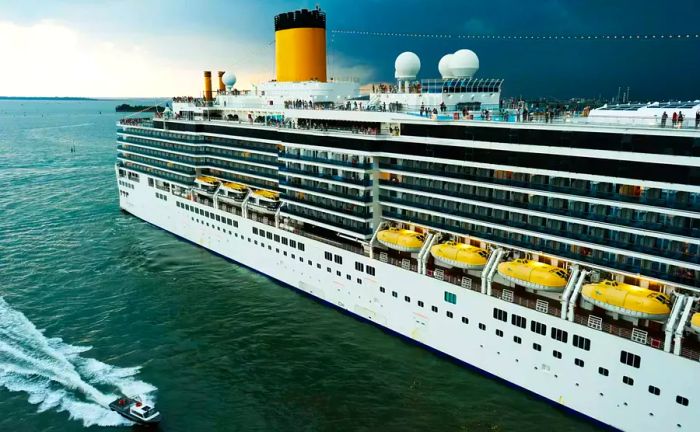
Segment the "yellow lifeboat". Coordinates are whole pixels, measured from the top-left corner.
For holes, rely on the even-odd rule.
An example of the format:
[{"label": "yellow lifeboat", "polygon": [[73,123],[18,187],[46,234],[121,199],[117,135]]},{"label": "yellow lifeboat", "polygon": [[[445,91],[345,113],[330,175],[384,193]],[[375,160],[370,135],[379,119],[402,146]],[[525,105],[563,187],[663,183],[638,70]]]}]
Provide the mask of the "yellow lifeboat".
[{"label": "yellow lifeboat", "polygon": [[203,185],[208,186],[217,186],[220,182],[217,178],[209,176],[200,176],[196,178],[196,182]]},{"label": "yellow lifeboat", "polygon": [[272,201],[277,202],[279,199],[279,194],[275,192],[261,189],[254,191],[254,194],[258,197],[263,199],[264,200]]},{"label": "yellow lifeboat", "polygon": [[568,272],[564,269],[544,263],[526,259],[517,259],[512,261],[500,263],[497,268],[498,274],[504,278],[517,284],[534,290],[559,292],[564,289],[568,281]]},{"label": "yellow lifeboat", "polygon": [[604,281],[583,285],[581,292],[582,297],[593,304],[609,311],[636,318],[657,320],[666,318],[671,313],[671,301],[668,295],[634,285],[622,283],[610,280],[602,280]]},{"label": "yellow lifeboat", "polygon": [[392,249],[404,252],[411,252],[411,253],[420,251],[424,243],[425,237],[424,235],[415,231],[392,227],[388,229],[380,231],[377,236],[377,240],[383,245]]},{"label": "yellow lifeboat", "polygon": [[239,183],[230,182],[226,182],[222,184],[224,187],[233,191],[243,192],[248,190],[247,186],[244,185]]},{"label": "yellow lifeboat", "polygon": [[489,254],[486,250],[464,243],[458,243],[453,241],[449,241],[431,247],[431,253],[435,260],[441,263],[463,269],[481,269],[485,266]]},{"label": "yellow lifeboat", "polygon": [[694,313],[691,319],[691,329],[697,333],[700,333],[700,312],[695,312],[697,313]]}]

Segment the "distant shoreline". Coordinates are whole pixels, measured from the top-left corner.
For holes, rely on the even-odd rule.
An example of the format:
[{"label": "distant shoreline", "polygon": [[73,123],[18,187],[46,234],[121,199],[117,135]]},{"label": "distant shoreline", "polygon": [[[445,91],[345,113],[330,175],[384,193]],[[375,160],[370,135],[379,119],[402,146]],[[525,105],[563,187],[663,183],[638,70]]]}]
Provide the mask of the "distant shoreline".
[{"label": "distant shoreline", "polygon": [[23,100],[40,101],[44,100],[49,101],[55,100],[66,101],[96,101],[100,99],[81,97],[36,97],[14,96],[0,96],[0,100]]}]

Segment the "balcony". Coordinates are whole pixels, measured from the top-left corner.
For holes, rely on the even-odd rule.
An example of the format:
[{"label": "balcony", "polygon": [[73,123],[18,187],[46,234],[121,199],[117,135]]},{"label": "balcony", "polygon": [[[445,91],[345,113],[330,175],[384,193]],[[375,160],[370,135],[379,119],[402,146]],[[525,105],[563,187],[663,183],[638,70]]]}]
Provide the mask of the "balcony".
[{"label": "balcony", "polygon": [[373,163],[362,163],[349,161],[345,161],[329,158],[324,158],[307,156],[303,156],[287,152],[279,152],[279,158],[292,159],[300,161],[304,161],[315,162],[353,168],[363,169],[367,170],[372,169]]},{"label": "balcony", "polygon": [[290,181],[280,178],[279,181],[280,186],[284,189],[285,186],[287,186],[304,190],[326,194],[343,198],[350,200],[359,201],[363,202],[368,203],[372,201],[372,197],[370,193],[366,192],[360,195],[356,195],[352,194],[344,193],[335,190],[317,187],[309,186],[308,185]]},{"label": "balcony", "polygon": [[591,219],[600,222],[664,233],[671,233],[693,238],[700,238],[700,228],[690,228],[669,226],[656,222],[650,222],[606,214],[600,215],[587,211],[579,211],[569,208],[559,208],[552,206],[499,198],[467,193],[459,191],[439,189],[410,184],[395,182],[388,180],[379,180],[380,185],[398,188],[408,193],[415,191],[425,192],[432,195],[446,195],[452,197],[497,204],[510,207],[554,214],[579,219],[581,221],[573,221],[569,222],[586,224],[586,219]]},{"label": "balcony", "polygon": [[285,205],[280,212],[294,216],[298,216],[303,218],[315,220],[323,224],[350,231],[366,236],[370,236],[373,234],[373,230],[369,225],[369,223],[363,224],[363,227],[353,225],[345,223],[340,223],[332,220],[320,219],[312,214],[307,209],[299,209],[290,205]]},{"label": "balcony", "polygon": [[155,169],[151,170],[147,169],[143,167],[135,166],[127,161],[118,161],[117,166],[134,171],[149,175],[158,177],[162,179],[180,183],[188,185],[188,184],[192,184],[194,180],[194,176],[181,176],[166,172],[163,172]]},{"label": "balcony", "polygon": [[322,202],[316,199],[312,200],[295,198],[292,194],[282,193],[279,197],[284,200],[311,206],[318,208],[321,212],[326,210],[344,214],[350,216],[367,220],[371,219],[372,215],[369,207],[362,207],[350,204],[339,202],[333,202],[333,204]]},{"label": "balcony", "polygon": [[[542,233],[569,239],[575,239],[592,243],[598,243],[602,246],[610,246],[630,251],[648,254],[653,256],[666,257],[668,254],[666,249],[641,245],[640,242],[626,242],[614,239],[597,237],[585,232],[578,233],[572,230],[564,228],[558,229],[545,226],[534,226],[527,222],[512,220],[504,217],[500,218],[495,216],[483,215],[476,212],[466,212],[461,210],[428,204],[381,194],[380,197],[382,204],[388,203],[392,203],[404,205],[420,209],[424,209],[445,214],[447,218],[451,215],[482,221],[487,223],[520,228],[526,230]],[[700,264],[700,256],[696,254],[687,254],[682,256],[682,261],[694,264]]]},{"label": "balcony", "polygon": [[279,167],[279,172],[283,174],[288,173],[298,174],[316,178],[329,180],[344,183],[346,183],[363,186],[372,186],[372,179],[358,179],[345,177],[306,170],[292,168],[284,166],[286,167]]},{"label": "balcony", "polygon": [[180,165],[176,163],[167,163],[162,161],[149,158],[145,157],[138,156],[133,154],[123,154],[118,157],[120,158],[148,165],[162,168],[168,170],[173,171],[177,171],[191,176],[195,175],[196,171],[194,168],[187,167]]},{"label": "balcony", "polygon": [[555,192],[592,198],[597,198],[618,201],[696,212],[700,212],[700,202],[694,202],[690,201],[685,203],[666,198],[633,197],[615,192],[594,191],[589,189],[538,183],[530,181],[520,181],[513,179],[497,179],[490,175],[481,176],[472,173],[460,172],[456,173],[444,170],[441,166],[434,169],[425,169],[396,164],[380,162],[379,168],[389,170],[401,171],[409,175],[413,172],[457,179],[512,186],[528,189]]},{"label": "balcony", "polygon": [[141,130],[123,130],[119,132],[121,133],[140,136],[157,142],[156,140],[165,140],[192,145],[209,145],[229,147],[246,151],[253,150],[266,152],[272,155],[277,154],[277,149],[275,144],[263,143],[252,141],[245,141],[232,138],[227,138],[186,134],[175,131],[170,132],[159,129]]},{"label": "balcony", "polygon": [[673,271],[663,271],[652,268],[643,268],[639,263],[622,263],[616,260],[612,254],[603,254],[600,258],[591,254],[587,255],[572,252],[569,248],[564,245],[557,247],[553,247],[547,242],[540,239],[536,242],[528,241],[526,236],[520,236],[524,239],[519,239],[515,233],[499,232],[478,225],[471,230],[466,230],[457,225],[437,222],[433,221],[429,218],[418,216],[410,216],[383,209],[383,217],[406,221],[439,230],[459,233],[465,235],[469,235],[503,244],[530,250],[540,251],[545,253],[570,259],[581,262],[587,262],[605,267],[619,270],[634,274],[640,274],[654,278],[690,286],[700,286],[700,278],[695,278],[691,272],[684,272],[680,269]]}]

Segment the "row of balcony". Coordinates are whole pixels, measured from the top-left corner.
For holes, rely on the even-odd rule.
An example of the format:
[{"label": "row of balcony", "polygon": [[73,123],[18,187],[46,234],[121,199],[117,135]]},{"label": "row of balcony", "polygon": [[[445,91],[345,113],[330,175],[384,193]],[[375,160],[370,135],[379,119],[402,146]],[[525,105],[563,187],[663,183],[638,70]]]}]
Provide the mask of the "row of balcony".
[{"label": "row of balcony", "polygon": [[347,167],[365,169],[367,170],[372,169],[373,165],[371,162],[362,163],[358,161],[346,160],[340,160],[328,157],[329,158],[307,156],[293,153],[287,151],[279,152],[279,158],[296,159],[294,160],[315,162],[340,166]]},{"label": "row of balcony", "polygon": [[156,139],[161,139],[180,142],[184,144],[206,144],[247,149],[263,151],[273,153],[277,153],[277,146],[274,144],[228,138],[183,134],[176,131],[170,132],[165,132],[161,130],[153,129],[148,130],[136,129],[128,129],[123,132],[127,134],[142,136],[147,138]]},{"label": "row of balcony", "polygon": [[[583,211],[570,208],[560,208],[550,205],[545,205],[508,199],[498,198],[494,196],[486,197],[482,195],[468,193],[459,191],[439,189],[388,180],[379,180],[380,185],[403,189],[408,193],[415,191],[420,191],[432,194],[437,194],[501,205],[523,209],[556,214],[573,218],[586,219],[629,227],[655,231],[663,233],[671,233],[696,238],[700,237],[700,228],[685,227],[629,218],[611,214],[599,214],[589,211]],[[582,203],[585,207],[587,203]]]},{"label": "row of balcony", "polygon": [[[282,177],[279,178],[279,183],[282,188],[286,186],[297,188],[309,191],[322,193],[343,198],[367,203],[372,201],[372,194],[368,191],[363,193],[353,194],[340,191],[336,189],[311,186],[308,183],[295,178],[291,180],[287,180]],[[353,191],[357,189],[349,189]]]},{"label": "row of balcony", "polygon": [[[182,149],[177,148],[173,148],[173,145],[156,142],[141,142],[137,139],[127,138],[117,138],[118,141],[128,145],[132,144],[165,150],[171,152],[175,152],[184,153],[194,158],[200,158],[204,156],[220,157],[273,166],[277,164],[277,156],[266,156],[253,153],[246,153],[246,151],[225,150],[213,147],[198,147]],[[143,153],[147,151],[141,147],[130,146],[126,148],[121,144],[116,147],[123,150]],[[174,159],[181,156],[171,153],[161,153],[163,158],[170,158]]]},{"label": "row of balcony", "polygon": [[[696,253],[684,253],[656,246],[645,245],[640,239],[645,237],[637,236],[637,241],[631,241],[634,236],[630,235],[630,241],[622,241],[617,239],[594,235],[595,231],[584,225],[560,223],[563,227],[559,229],[541,224],[532,224],[524,221],[509,219],[504,211],[503,216],[487,215],[455,209],[447,209],[443,206],[437,206],[404,198],[392,197],[387,194],[381,194],[380,199],[384,205],[393,203],[408,206],[412,208],[428,210],[445,214],[447,218],[452,215],[480,221],[491,224],[498,224],[507,227],[512,227],[560,237],[598,244],[603,247],[608,246],[636,252],[644,253],[655,256],[661,256],[700,265],[700,256]],[[577,230],[579,226],[583,229]]]},{"label": "row of balcony", "polygon": [[365,219],[371,219],[372,215],[369,207],[363,207],[351,204],[335,201],[328,199],[308,195],[303,198],[299,198],[293,193],[281,193],[280,198],[291,201],[312,206],[318,208],[322,211],[327,210]]},{"label": "row of balcony", "polygon": [[184,184],[191,184],[194,180],[194,176],[182,176],[167,172],[162,171],[155,169],[139,166],[128,162],[130,161],[118,161],[117,166],[134,171],[149,175],[156,176],[162,179],[176,182]]},{"label": "row of balcony", "polygon": [[320,172],[315,172],[310,170],[293,168],[286,166],[279,166],[279,173],[281,174],[288,173],[305,175],[306,176],[346,183],[363,186],[372,186],[372,179],[362,179],[328,174]]},{"label": "row of balcony", "polygon": [[140,156],[132,153],[118,155],[120,158],[125,159],[137,162],[166,169],[171,171],[175,171],[190,175],[192,176],[196,174],[195,168],[186,167],[176,163],[164,162],[160,160]]},{"label": "row of balcony", "polygon": [[539,183],[535,181],[522,181],[511,178],[496,178],[492,175],[479,175],[474,173],[458,172],[451,172],[440,166],[433,169],[418,168],[400,164],[381,162],[378,166],[382,169],[404,171],[408,176],[412,173],[418,173],[464,180],[511,186],[527,189],[561,193],[592,198],[597,198],[676,209],[680,210],[700,212],[700,200],[689,199],[685,201],[679,200],[674,197],[666,197],[654,198],[643,196],[636,197],[616,192],[610,192],[585,188]]},{"label": "row of balcony", "polygon": [[398,211],[392,211],[386,208],[382,211],[384,217],[406,221],[430,228],[460,233],[466,235],[472,235],[479,238],[526,249],[539,251],[553,255],[593,264],[668,281],[691,286],[700,286],[700,274],[679,267],[663,265],[657,262],[648,262],[642,267],[643,260],[626,257],[621,263],[614,254],[604,253],[599,256],[595,254],[585,255],[573,252],[570,248],[563,244],[534,237],[521,236],[501,230],[494,230],[479,226],[475,226],[470,230],[463,229],[459,223],[452,224],[437,222],[426,216],[414,215],[410,216]]},{"label": "row of balcony", "polygon": [[296,206],[292,204],[286,203],[282,208],[281,212],[296,216],[318,221],[321,223],[367,236],[372,234],[373,232],[369,222],[363,223],[327,214],[322,211],[312,210],[304,207]]}]

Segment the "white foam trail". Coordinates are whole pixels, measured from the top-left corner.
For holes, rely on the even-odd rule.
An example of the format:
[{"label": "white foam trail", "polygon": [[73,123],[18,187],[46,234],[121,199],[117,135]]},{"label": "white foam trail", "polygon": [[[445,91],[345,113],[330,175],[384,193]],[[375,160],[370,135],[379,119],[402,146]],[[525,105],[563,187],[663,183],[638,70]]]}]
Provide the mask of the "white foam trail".
[{"label": "white foam trail", "polygon": [[40,127],[27,129],[27,130],[32,131],[50,130],[57,129],[75,128],[80,127],[85,127],[93,125],[95,123],[80,123],[82,124],[62,125],[58,126],[54,126]]},{"label": "white foam trail", "polygon": [[93,425],[106,426],[127,425],[131,423],[106,407],[116,396],[113,392],[129,395],[143,395],[146,402],[153,403],[152,394],[157,390],[154,386],[134,378],[139,373],[140,367],[122,368],[109,365],[94,359],[80,356],[91,348],[75,346],[63,342],[61,338],[47,338],[24,314],[11,308],[4,299],[0,296],[0,386],[10,391],[27,393],[29,403],[37,405],[37,411],[42,412],[53,409],[59,412],[66,411],[71,419],[82,421],[86,428]]}]

